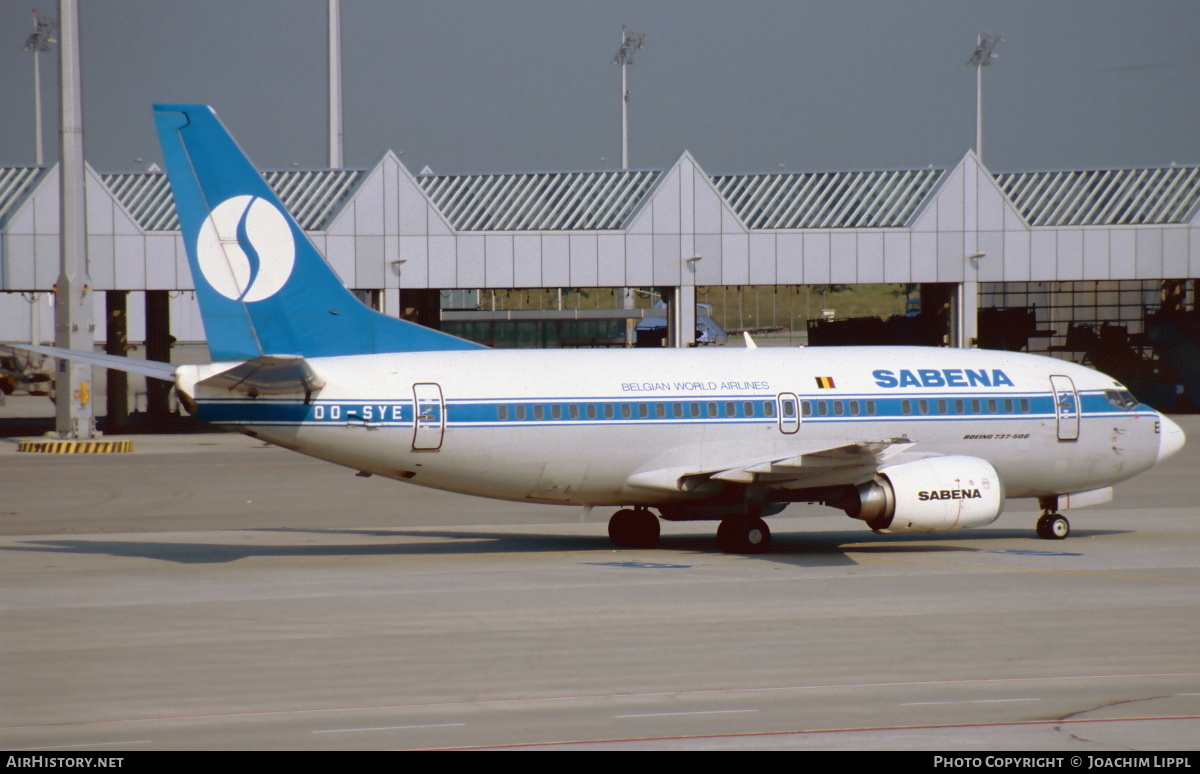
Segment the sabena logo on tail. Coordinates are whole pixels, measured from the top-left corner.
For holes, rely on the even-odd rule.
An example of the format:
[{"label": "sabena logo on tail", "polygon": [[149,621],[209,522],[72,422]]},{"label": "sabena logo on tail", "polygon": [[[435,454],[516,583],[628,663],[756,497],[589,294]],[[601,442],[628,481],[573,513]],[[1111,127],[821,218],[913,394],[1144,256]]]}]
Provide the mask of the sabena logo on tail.
[{"label": "sabena logo on tail", "polygon": [[221,295],[235,301],[254,302],[270,298],[286,284],[294,267],[296,252],[295,242],[285,215],[272,203],[262,198],[249,195],[239,195],[228,198],[214,207],[201,226],[196,241],[197,262],[208,284]]}]

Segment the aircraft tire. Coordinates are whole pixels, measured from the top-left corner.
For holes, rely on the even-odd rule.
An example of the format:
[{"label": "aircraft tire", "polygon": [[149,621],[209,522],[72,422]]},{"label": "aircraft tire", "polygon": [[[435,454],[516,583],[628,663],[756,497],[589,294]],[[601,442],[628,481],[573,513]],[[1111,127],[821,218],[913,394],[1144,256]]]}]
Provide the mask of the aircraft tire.
[{"label": "aircraft tire", "polygon": [[1038,519],[1037,526],[1037,534],[1041,539],[1058,540],[1064,539],[1070,534],[1070,525],[1068,520],[1060,514],[1055,513],[1053,514],[1045,514]]},{"label": "aircraft tire", "polygon": [[649,510],[622,509],[613,514],[608,523],[609,538],[619,548],[653,548],[660,538],[660,526],[657,518]]},{"label": "aircraft tire", "polygon": [[771,542],[771,534],[766,522],[759,518],[740,517],[723,520],[718,526],[717,537],[719,547],[726,553],[753,554],[762,553],[769,549]]}]

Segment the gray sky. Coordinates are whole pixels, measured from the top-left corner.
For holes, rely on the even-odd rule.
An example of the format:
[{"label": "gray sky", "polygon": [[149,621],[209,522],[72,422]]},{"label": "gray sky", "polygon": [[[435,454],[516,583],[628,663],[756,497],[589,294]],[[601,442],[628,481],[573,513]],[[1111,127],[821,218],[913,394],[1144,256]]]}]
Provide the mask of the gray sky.
[{"label": "gray sky", "polygon": [[[953,165],[974,142],[975,70],[965,65],[979,32],[1003,33],[998,60],[984,71],[985,163],[995,171],[1200,163],[1200,55],[1194,43],[1200,20],[1198,0],[916,0],[905,2],[854,0],[342,0],[346,166],[369,167],[390,147],[414,173],[427,164],[437,173],[617,168],[620,156],[620,73],[613,60],[623,23],[650,36],[629,72],[631,167],[662,168],[688,149],[708,173],[943,166]],[[204,102],[212,104],[256,164],[266,168],[326,166],[325,0],[81,0],[86,158],[100,172],[134,170],[161,159],[149,114],[152,102]],[[34,5],[57,17],[57,4],[46,0],[0,0],[0,166],[33,163],[32,55],[22,51]],[[48,160],[57,158],[57,54],[42,56]]]}]

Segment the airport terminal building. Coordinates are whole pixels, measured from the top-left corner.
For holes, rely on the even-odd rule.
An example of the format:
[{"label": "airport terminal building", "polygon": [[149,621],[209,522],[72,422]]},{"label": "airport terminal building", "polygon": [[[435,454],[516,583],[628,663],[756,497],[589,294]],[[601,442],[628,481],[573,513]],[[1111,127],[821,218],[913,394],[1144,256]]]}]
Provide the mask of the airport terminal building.
[{"label": "airport terminal building", "polygon": [[[432,324],[521,319],[522,313],[493,311],[479,291],[560,288],[651,288],[667,302],[671,344],[692,345],[697,294],[707,289],[893,283],[920,287],[924,315],[941,315],[921,343],[1025,348],[1091,362],[1120,378],[1192,395],[1186,356],[1193,348],[1194,277],[1200,277],[1200,166],[993,173],[970,151],[953,168],[711,175],[687,152],[669,169],[462,175],[412,174],[389,152],[371,169],[269,171],[264,175],[346,284],[377,309]],[[103,174],[87,168],[87,246],[96,344],[146,341],[148,348],[204,339],[168,182],[162,172]],[[0,340],[53,342],[53,292],[59,265],[58,167],[0,168]],[[810,329],[813,344],[845,340],[835,323]],[[588,310],[596,318],[636,317],[645,312]],[[528,310],[525,317],[580,316],[581,312]],[[115,338],[112,320],[127,321]],[[1017,327],[1025,333],[996,344]]]}]

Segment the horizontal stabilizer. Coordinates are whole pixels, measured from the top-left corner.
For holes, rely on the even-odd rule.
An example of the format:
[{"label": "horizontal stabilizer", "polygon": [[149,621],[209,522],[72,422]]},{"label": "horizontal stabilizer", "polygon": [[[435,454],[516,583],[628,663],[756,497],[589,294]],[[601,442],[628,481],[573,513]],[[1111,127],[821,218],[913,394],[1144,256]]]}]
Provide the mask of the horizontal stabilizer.
[{"label": "horizontal stabilizer", "polygon": [[297,356],[259,356],[201,381],[198,386],[239,392],[251,396],[308,393],[321,389],[326,384],[314,371],[304,358]]},{"label": "horizontal stabilizer", "polygon": [[166,381],[174,381],[177,368],[176,364],[98,353],[64,349],[55,347],[27,344],[6,344],[14,349],[52,356],[57,358],[141,375]]}]

